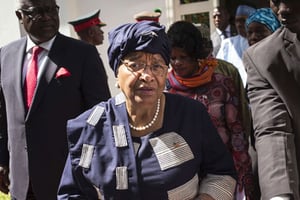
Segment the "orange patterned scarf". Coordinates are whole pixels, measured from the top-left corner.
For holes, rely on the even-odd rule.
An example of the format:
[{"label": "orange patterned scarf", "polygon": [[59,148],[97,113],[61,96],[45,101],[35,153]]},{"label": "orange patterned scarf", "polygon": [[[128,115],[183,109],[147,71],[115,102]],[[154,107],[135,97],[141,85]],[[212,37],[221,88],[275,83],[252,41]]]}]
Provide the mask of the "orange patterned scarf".
[{"label": "orange patterned scarf", "polygon": [[199,62],[200,69],[191,77],[187,78],[180,77],[176,75],[173,70],[171,71],[172,75],[176,78],[179,83],[184,86],[190,88],[194,88],[205,84],[211,81],[212,76],[216,67],[218,64],[217,60],[214,58],[209,58],[205,59],[201,59]]}]

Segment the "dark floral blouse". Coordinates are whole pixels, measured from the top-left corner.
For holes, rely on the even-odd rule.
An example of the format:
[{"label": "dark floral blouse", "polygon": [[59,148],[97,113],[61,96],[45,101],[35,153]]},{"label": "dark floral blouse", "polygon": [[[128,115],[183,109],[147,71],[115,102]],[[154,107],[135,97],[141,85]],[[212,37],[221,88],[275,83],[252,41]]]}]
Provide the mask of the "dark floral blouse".
[{"label": "dark floral blouse", "polygon": [[247,200],[252,199],[251,194],[253,190],[253,179],[251,159],[248,150],[249,145],[247,137],[245,135],[244,129],[241,122],[241,114],[238,108],[240,108],[238,95],[233,81],[231,78],[219,73],[213,73],[210,82],[197,87],[191,88],[181,85],[171,73],[169,73],[167,83],[167,92],[178,94],[192,98],[201,102],[205,105],[213,123],[217,129],[219,134],[231,153],[235,163],[235,167],[238,173],[238,177],[237,192],[241,193],[244,188]]}]

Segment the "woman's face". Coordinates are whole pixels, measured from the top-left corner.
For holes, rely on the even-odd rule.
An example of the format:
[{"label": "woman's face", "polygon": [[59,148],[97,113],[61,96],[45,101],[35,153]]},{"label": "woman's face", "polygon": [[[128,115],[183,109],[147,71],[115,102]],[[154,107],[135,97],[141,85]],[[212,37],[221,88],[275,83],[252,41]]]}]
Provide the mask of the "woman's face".
[{"label": "woman's face", "polygon": [[190,77],[195,74],[198,70],[199,69],[198,62],[196,59],[194,59],[187,55],[187,54],[182,48],[174,47],[173,47],[171,51],[171,65],[176,74],[177,75],[181,77],[187,78]]},{"label": "woman's face", "polygon": [[257,22],[253,22],[249,24],[247,28],[247,37],[249,45],[250,46],[258,42],[268,36],[272,34],[271,30],[270,30],[263,24]]},{"label": "woman's face", "polygon": [[125,95],[127,100],[132,102],[132,104],[139,103],[147,104],[147,103],[151,104],[156,103],[158,98],[160,98],[165,87],[165,85],[168,68],[163,58],[160,54],[154,54],[143,52],[134,52],[125,56],[121,62],[118,72],[117,78],[120,88]]}]

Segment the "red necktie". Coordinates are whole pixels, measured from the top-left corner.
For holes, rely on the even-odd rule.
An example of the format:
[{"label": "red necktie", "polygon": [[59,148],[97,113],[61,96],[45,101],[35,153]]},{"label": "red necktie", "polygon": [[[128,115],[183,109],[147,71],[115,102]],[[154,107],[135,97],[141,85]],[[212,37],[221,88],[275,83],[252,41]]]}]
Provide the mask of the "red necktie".
[{"label": "red necktie", "polygon": [[42,47],[36,46],[32,48],[32,56],[29,62],[28,69],[27,67],[27,72],[26,76],[24,90],[25,88],[25,95],[27,108],[29,108],[31,105],[33,97],[37,82],[38,66],[38,54],[44,49],[40,48]]}]

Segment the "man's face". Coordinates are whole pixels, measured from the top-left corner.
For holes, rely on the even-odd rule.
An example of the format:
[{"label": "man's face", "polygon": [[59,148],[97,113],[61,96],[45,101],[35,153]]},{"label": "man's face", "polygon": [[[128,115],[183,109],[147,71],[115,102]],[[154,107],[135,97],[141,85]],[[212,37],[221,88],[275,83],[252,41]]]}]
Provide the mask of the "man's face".
[{"label": "man's face", "polygon": [[59,27],[59,20],[58,11],[59,7],[56,4],[56,0],[22,0],[22,4],[20,9],[16,11],[16,14],[22,24],[23,24],[24,28],[32,40],[37,44],[48,41],[57,34]]},{"label": "man's face", "polygon": [[279,10],[277,6],[276,8],[276,6],[272,0],[270,0],[270,7],[272,10],[276,15],[277,17],[278,15],[278,10]]},{"label": "man's face", "polygon": [[95,45],[99,45],[103,44],[104,37],[104,33],[101,28],[101,26],[97,25],[93,26],[95,27],[91,27],[93,28],[91,38],[93,44]]},{"label": "man's face", "polygon": [[238,34],[244,37],[246,37],[247,34],[246,33],[245,23],[247,18],[246,16],[236,16],[235,19],[235,24]]},{"label": "man's face", "polygon": [[221,8],[215,8],[213,11],[213,20],[215,25],[219,30],[224,31],[228,25],[229,23],[229,18],[230,18],[229,14],[225,9]]},{"label": "man's face", "polygon": [[278,9],[277,14],[282,24],[292,32],[297,33],[299,36],[300,34],[300,1],[298,0],[271,0],[276,9]]}]

